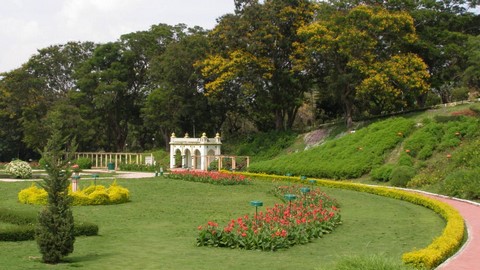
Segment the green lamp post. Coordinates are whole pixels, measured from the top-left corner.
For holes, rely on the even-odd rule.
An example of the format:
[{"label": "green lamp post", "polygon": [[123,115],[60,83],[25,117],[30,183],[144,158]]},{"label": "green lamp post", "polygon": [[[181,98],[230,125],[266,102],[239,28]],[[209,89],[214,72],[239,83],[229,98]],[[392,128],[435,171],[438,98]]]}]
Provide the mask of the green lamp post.
[{"label": "green lamp post", "polygon": [[256,217],[258,216],[258,207],[259,207],[263,206],[263,202],[262,201],[254,200],[256,201],[251,201],[250,204],[251,206],[255,206],[256,212],[255,218]]},{"label": "green lamp post", "polygon": [[92,174],[93,179],[94,177],[94,184],[96,187],[96,181],[99,176],[98,174],[94,173],[95,174]]},{"label": "green lamp post", "polygon": [[289,200],[289,208],[291,208],[291,201],[296,199],[297,196],[294,194],[285,194],[284,197],[288,202]]},{"label": "green lamp post", "polygon": [[300,188],[301,193],[304,195],[304,207],[306,204],[306,199],[307,193],[311,192],[310,191],[310,188],[306,187],[301,187],[303,188]]}]

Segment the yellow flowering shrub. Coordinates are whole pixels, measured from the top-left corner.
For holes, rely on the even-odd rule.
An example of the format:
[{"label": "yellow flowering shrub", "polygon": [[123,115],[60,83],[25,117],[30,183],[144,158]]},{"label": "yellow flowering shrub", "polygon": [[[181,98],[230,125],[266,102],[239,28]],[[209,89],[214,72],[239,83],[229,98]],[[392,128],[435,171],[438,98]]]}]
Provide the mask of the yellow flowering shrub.
[{"label": "yellow flowering shrub", "polygon": [[[102,185],[91,185],[82,190],[80,189],[75,192],[71,192],[71,187],[68,188],[69,194],[73,199],[72,205],[76,206],[83,205],[96,205],[117,204],[124,203],[129,201],[129,190],[113,182],[111,186],[107,188]],[[34,183],[31,187],[21,190],[18,194],[19,202],[26,204],[45,205],[47,202],[47,192],[42,188],[37,187]]]},{"label": "yellow flowering shrub", "polygon": [[18,193],[18,198],[21,203],[28,204],[46,204],[48,195],[46,191],[43,189],[38,187],[34,184],[33,183],[30,187],[22,190]]},{"label": "yellow flowering shrub", "polygon": [[[338,188],[370,193],[374,194],[406,201],[423,206],[432,210],[443,217],[447,223],[441,235],[435,239],[430,245],[422,249],[409,252],[403,254],[402,259],[405,264],[410,264],[418,268],[433,269],[455,253],[461,247],[465,233],[465,227],[463,218],[456,209],[446,203],[433,199],[427,197],[420,194],[394,188],[373,186],[345,181],[336,181],[319,179],[315,179],[317,185],[334,188]],[[241,173],[252,177],[274,180],[284,180],[292,182],[300,182],[304,183],[308,181],[299,177],[270,175],[258,173]]]}]

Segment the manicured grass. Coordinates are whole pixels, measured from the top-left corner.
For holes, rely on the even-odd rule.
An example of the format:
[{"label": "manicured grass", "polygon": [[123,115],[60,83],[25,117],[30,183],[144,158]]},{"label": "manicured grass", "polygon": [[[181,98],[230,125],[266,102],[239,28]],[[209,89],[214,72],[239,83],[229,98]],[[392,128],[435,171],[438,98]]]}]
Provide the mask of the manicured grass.
[{"label": "manicured grass", "polygon": [[[374,195],[339,189],[322,189],[341,203],[343,223],[333,233],[306,245],[298,246],[275,252],[266,252],[204,247],[196,247],[197,226],[213,219],[222,225],[232,219],[255,211],[248,203],[252,200],[262,200],[265,206],[270,206],[280,201],[268,193],[273,184],[265,181],[254,181],[253,185],[239,186],[221,186],[159,178],[151,179],[118,179],[117,183],[129,189],[132,202],[120,205],[74,207],[74,217],[98,224],[100,228],[98,237],[77,237],[74,253],[67,257],[68,262],[57,266],[43,265],[39,259],[40,254],[34,241],[20,242],[0,242],[0,249],[9,252],[0,254],[0,265],[6,269],[64,269],[73,267],[87,269],[297,269],[313,269],[321,267],[327,269],[346,256],[366,256],[375,253],[401,263],[401,254],[413,249],[427,246],[435,236],[440,235],[445,224],[443,220],[431,211],[419,206],[408,203]],[[15,183],[0,183],[0,194],[2,198],[2,206],[13,209],[37,211],[39,206],[23,205],[17,202],[16,196],[19,190],[28,187],[31,183],[19,182]],[[99,184],[108,185],[113,181],[99,180]]]}]

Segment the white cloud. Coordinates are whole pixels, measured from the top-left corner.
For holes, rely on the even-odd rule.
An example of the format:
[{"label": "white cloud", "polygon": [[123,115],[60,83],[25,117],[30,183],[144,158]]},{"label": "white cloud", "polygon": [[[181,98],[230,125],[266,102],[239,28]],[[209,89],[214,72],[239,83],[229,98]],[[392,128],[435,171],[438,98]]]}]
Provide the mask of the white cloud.
[{"label": "white cloud", "polygon": [[173,25],[180,23],[184,23],[190,26],[198,25],[208,29],[213,28],[216,23],[216,18],[233,11],[234,7],[233,0],[110,0],[3,0],[0,12],[0,35],[3,39],[0,43],[0,72],[8,71],[21,66],[39,49],[55,44],[61,44],[71,41],[86,41],[103,42],[114,41],[124,34],[137,31],[148,30],[151,25],[162,23]]}]

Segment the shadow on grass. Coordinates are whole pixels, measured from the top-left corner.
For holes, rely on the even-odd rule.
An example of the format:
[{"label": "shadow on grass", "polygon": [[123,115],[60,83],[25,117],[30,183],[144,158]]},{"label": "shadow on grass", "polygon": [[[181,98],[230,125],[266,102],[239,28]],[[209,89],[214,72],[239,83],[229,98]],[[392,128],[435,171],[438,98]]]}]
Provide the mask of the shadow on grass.
[{"label": "shadow on grass", "polygon": [[62,264],[68,265],[70,267],[83,267],[82,263],[90,261],[97,261],[97,260],[113,256],[116,254],[114,253],[102,252],[96,253],[98,252],[92,252],[94,253],[89,253],[84,255],[78,256],[72,255],[66,258],[64,258]]}]

